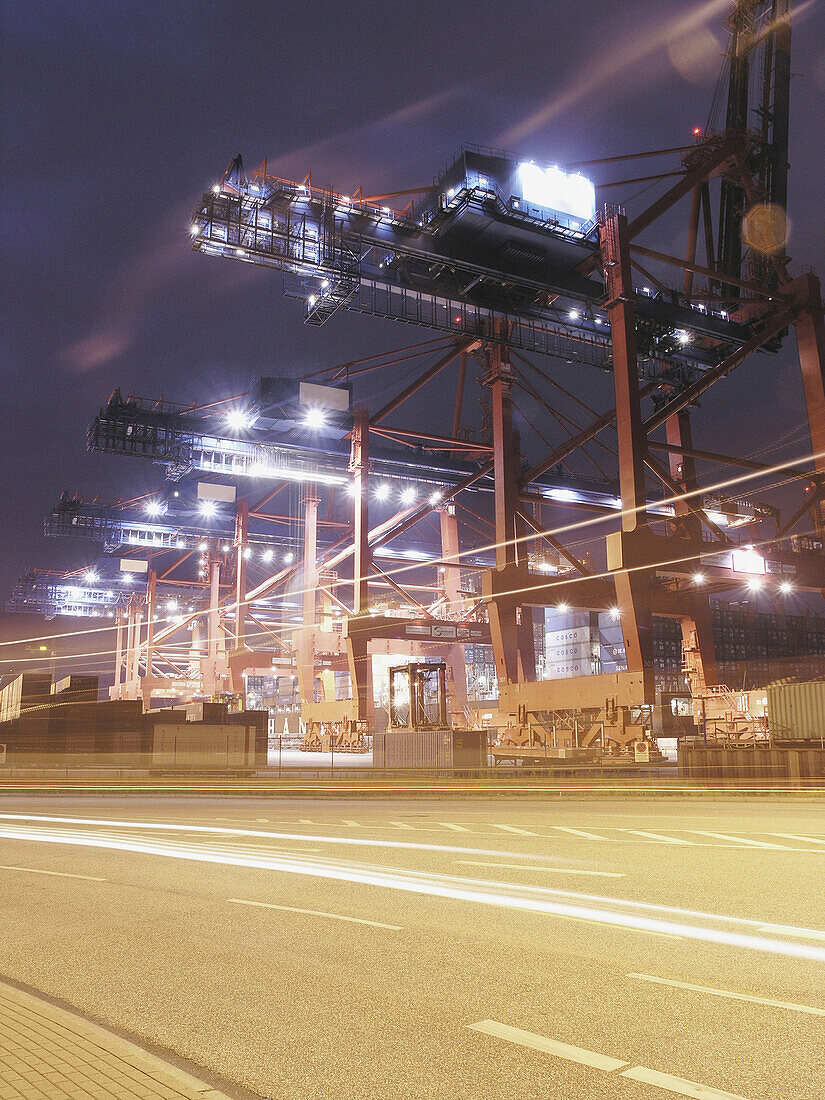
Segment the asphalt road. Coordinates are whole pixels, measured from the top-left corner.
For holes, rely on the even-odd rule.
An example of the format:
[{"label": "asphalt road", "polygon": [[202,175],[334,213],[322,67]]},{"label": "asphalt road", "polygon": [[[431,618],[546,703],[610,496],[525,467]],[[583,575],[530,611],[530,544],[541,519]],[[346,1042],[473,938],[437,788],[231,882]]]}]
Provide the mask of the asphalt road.
[{"label": "asphalt road", "polygon": [[319,800],[187,797],[15,797],[0,798],[1,974],[75,1006],[85,1015],[192,1062],[263,1097],[293,1100],[316,1098],[642,1100],[672,1096],[758,1100],[821,1100],[825,1087],[825,802],[751,798],[528,801],[512,799]]}]

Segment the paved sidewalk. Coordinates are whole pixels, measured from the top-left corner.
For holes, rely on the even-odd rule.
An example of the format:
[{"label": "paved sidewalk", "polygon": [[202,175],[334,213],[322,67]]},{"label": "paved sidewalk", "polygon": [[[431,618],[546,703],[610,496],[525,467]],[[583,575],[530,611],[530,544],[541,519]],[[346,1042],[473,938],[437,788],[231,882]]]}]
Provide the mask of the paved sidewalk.
[{"label": "paved sidewalk", "polygon": [[0,1100],[170,1100],[231,1100],[228,1095],[99,1026],[39,998],[0,982]]}]

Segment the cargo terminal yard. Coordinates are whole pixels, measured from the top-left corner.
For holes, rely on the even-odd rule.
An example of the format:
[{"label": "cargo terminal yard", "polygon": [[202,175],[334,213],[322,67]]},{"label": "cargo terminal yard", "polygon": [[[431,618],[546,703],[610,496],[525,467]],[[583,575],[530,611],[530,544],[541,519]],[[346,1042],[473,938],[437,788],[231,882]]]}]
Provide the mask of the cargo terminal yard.
[{"label": "cargo terminal yard", "polygon": [[[604,5],[473,2],[333,6],[329,3],[163,6],[58,11],[48,33],[20,12],[9,18],[24,102],[39,102],[36,73],[67,136],[55,160],[57,234],[36,174],[8,194],[28,237],[17,253],[46,282],[64,266],[43,338],[60,329],[58,391],[38,375],[37,409],[3,405],[17,447],[5,481],[27,499],[10,544],[27,540],[23,511],[37,510],[31,565],[13,565],[0,619],[0,1100],[515,1100],[822,1100],[825,997],[825,309],[816,269],[825,109],[825,43],[816,0],[722,0]],[[31,396],[39,362],[10,379]],[[119,278],[101,257],[128,254]],[[9,293],[30,308],[30,282]],[[126,154],[107,161],[112,133]],[[650,83],[665,58],[670,81]]]},{"label": "cargo terminal yard", "polygon": [[[373,753],[382,767],[481,768],[501,763],[663,760],[662,743],[781,741],[789,777],[822,779],[822,754],[784,745],[821,738],[825,700],[825,617],[818,613],[825,577],[822,477],[825,472],[825,340],[820,283],[811,271],[796,273],[784,250],[790,104],[790,13],[745,2],[731,11],[726,126],[706,132],[697,126],[688,145],[559,167],[468,144],[437,171],[431,186],[372,196],[284,178],[235,156],[191,212],[190,247],[205,260],[257,267],[294,300],[295,324],[332,327],[344,311],[402,323],[417,339],[396,350],[322,366],[299,377],[266,375],[240,393],[148,398],[115,390],[89,421],[89,451],[164,468],[156,490],[111,501],[64,491],[44,523],[47,537],[85,541],[94,550],[85,568],[67,573],[32,570],[15,587],[8,610],[113,620],[114,677],[98,723],[117,752],[119,702],[190,716],[200,704],[225,703],[227,713],[265,712],[267,738],[311,752]],[[692,435],[724,379],[756,355],[774,355],[794,333],[812,453],[803,461],[771,463],[741,455],[696,448]],[[4,721],[7,759],[48,744],[48,706],[31,699],[23,672]],[[597,188],[589,174],[617,164],[658,184],[660,195],[628,215],[619,179]],[[654,249],[656,228],[679,218],[687,233],[686,256]],[[612,377],[613,408],[593,408],[590,378],[599,371]],[[83,752],[83,730],[50,745],[57,753]],[[748,451],[746,420],[736,436]]]}]

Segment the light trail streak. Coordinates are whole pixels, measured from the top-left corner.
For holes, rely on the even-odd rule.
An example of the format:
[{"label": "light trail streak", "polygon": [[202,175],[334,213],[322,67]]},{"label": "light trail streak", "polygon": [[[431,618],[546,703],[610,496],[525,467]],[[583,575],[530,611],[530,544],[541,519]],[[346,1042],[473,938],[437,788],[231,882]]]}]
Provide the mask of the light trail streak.
[{"label": "light trail streak", "polygon": [[[495,882],[317,858],[308,859],[282,854],[264,857],[161,839],[105,836],[53,828],[0,826],[0,835],[6,839],[113,850],[234,867],[253,868],[333,881],[373,886],[425,896],[445,898],[499,908],[558,917],[570,917],[623,930],[640,930],[722,945],[728,947],[825,962],[825,946],[794,941],[817,934],[817,930],[782,925],[643,902],[524,885]],[[788,940],[777,940],[742,931],[685,922],[687,918],[750,929],[770,928],[774,935],[788,936]],[[436,846],[366,842],[375,845],[440,849]],[[249,835],[249,831],[200,829],[207,831]],[[154,823],[152,829],[165,828],[162,824]],[[339,844],[339,838],[325,838]]]}]

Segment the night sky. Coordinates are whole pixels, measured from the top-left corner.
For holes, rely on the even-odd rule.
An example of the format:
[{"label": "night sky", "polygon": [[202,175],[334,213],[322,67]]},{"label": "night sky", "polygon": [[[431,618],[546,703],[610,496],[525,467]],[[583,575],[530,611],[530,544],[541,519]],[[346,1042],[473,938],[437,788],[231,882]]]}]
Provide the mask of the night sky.
[{"label": "night sky", "polygon": [[[162,485],[162,467],[85,452],[85,427],[114,387],[141,395],[205,401],[243,390],[261,374],[292,375],[428,337],[428,333],[357,315],[338,315],[321,330],[303,327],[300,304],[282,297],[280,275],[191,253],[187,232],[191,208],[239,150],[251,169],[267,156],[271,172],[351,192],[360,184],[366,194],[427,184],[464,141],[511,148],[535,160],[564,162],[688,143],[693,125],[705,126],[719,70],[727,1],[501,0],[331,3],[323,0],[206,3],[13,1],[0,3],[2,34],[2,362],[0,366],[0,456],[3,523],[0,527],[0,602],[26,565],[76,567],[94,559],[92,546],[43,539],[41,522],[63,489],[115,498]],[[791,271],[823,265],[822,181],[825,176],[825,25],[821,3],[802,3],[794,28],[790,171]],[[697,420],[696,443],[721,447],[745,417],[756,441],[796,430],[804,416],[791,339],[778,357],[760,356],[727,381]],[[581,367],[561,366],[564,384],[609,394]],[[684,229],[673,226],[656,243],[683,251]],[[631,211],[657,194],[636,188],[625,198]]]}]

